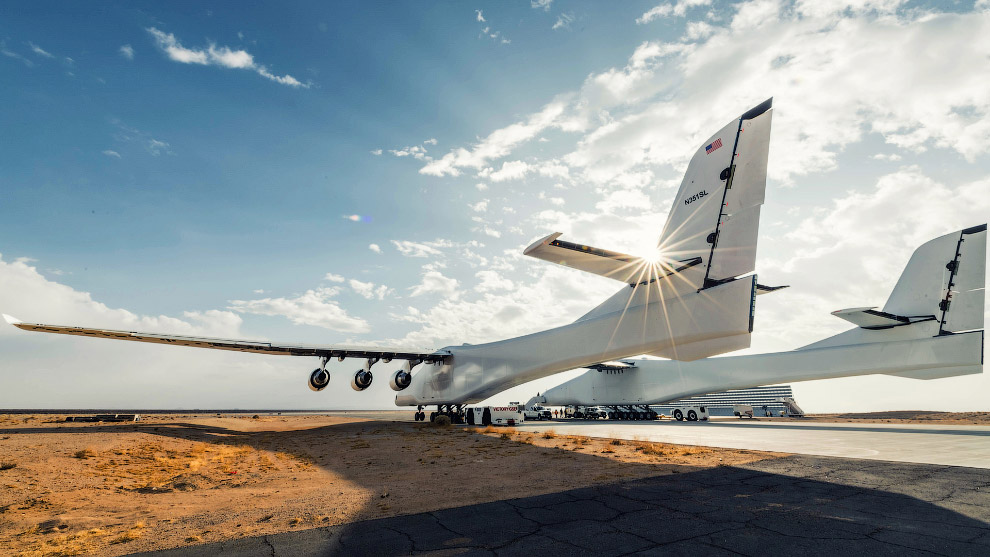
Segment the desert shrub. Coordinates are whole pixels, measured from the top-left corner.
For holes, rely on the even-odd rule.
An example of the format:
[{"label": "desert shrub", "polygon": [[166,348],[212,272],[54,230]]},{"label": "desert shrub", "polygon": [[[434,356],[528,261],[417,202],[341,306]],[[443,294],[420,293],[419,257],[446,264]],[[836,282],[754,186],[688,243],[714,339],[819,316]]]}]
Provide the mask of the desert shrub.
[{"label": "desert shrub", "polygon": [[621,440],[617,439],[613,439],[610,444],[615,446],[619,446],[624,444],[623,443]]},{"label": "desert shrub", "polygon": [[552,429],[548,429],[550,430],[546,430],[542,435],[542,438],[547,439],[553,439],[557,437],[557,436],[556,432]]},{"label": "desert shrub", "polygon": [[78,450],[74,453],[74,457],[80,459],[85,459],[90,458],[96,456],[96,453],[94,449],[90,447]]},{"label": "desert shrub", "polygon": [[437,427],[446,427],[451,426],[452,422],[450,417],[445,415],[440,415],[433,421],[433,425]]}]

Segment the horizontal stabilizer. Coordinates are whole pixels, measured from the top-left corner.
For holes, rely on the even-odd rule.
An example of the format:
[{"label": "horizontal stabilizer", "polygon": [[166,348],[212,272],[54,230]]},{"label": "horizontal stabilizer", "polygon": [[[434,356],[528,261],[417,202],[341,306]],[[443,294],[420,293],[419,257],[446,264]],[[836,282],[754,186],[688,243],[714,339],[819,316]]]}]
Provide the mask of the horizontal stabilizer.
[{"label": "horizontal stabilizer", "polygon": [[789,288],[789,285],[776,286],[772,286],[757,284],[756,287],[756,295],[768,294],[782,289]]},{"label": "horizontal stabilizer", "polygon": [[574,268],[630,284],[645,283],[658,278],[674,274],[682,270],[701,263],[700,259],[673,262],[670,266],[651,262],[640,257],[580,244],[559,240],[562,233],[556,232],[532,244],[524,250],[524,255]]},{"label": "horizontal stabilizer", "polygon": [[864,329],[883,329],[900,326],[922,321],[930,321],[935,319],[935,315],[917,316],[900,316],[876,310],[875,307],[863,307],[861,308],[853,308],[838,310],[831,314],[850,322]]}]

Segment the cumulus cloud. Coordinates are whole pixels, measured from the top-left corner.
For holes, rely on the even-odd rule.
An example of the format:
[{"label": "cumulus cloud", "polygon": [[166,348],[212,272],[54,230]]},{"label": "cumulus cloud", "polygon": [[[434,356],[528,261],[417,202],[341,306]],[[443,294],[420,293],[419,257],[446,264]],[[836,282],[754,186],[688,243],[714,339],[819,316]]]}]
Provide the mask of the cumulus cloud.
[{"label": "cumulus cloud", "polygon": [[310,325],[347,333],[365,333],[370,331],[370,325],[363,319],[352,316],[333,299],[341,291],[336,287],[310,289],[298,296],[289,298],[284,297],[249,300],[232,300],[228,309],[242,313],[285,317],[295,324]]},{"label": "cumulus cloud", "polygon": [[367,299],[375,299],[382,300],[388,295],[394,292],[392,289],[385,285],[376,285],[371,282],[364,282],[354,279],[350,279],[349,284],[354,292]]},{"label": "cumulus cloud", "polygon": [[133,48],[130,44],[125,44],[120,47],[118,51],[120,55],[128,60],[134,60],[135,52]]},{"label": "cumulus cloud", "polygon": [[381,247],[377,244],[373,243],[368,246],[369,250],[370,250],[375,253],[379,254],[383,253]]},{"label": "cumulus cloud", "polygon": [[341,283],[347,280],[343,276],[332,273],[327,273],[323,280],[337,283]]},{"label": "cumulus cloud", "polygon": [[456,279],[444,276],[441,272],[434,270],[429,270],[423,274],[421,282],[417,285],[410,288],[410,296],[415,297],[433,293],[439,294],[448,299],[456,299],[460,296],[458,290],[459,283]]},{"label": "cumulus cloud", "polygon": [[208,65],[234,69],[243,69],[250,70],[268,79],[281,84],[299,88],[309,88],[310,84],[301,82],[289,74],[281,76],[274,74],[264,65],[256,63],[253,56],[245,50],[234,50],[225,46],[217,46],[211,43],[204,49],[192,49],[184,47],[173,34],[164,32],[152,27],[146,29],[153,38],[157,46],[164,51],[169,58],[174,61],[187,64]]}]

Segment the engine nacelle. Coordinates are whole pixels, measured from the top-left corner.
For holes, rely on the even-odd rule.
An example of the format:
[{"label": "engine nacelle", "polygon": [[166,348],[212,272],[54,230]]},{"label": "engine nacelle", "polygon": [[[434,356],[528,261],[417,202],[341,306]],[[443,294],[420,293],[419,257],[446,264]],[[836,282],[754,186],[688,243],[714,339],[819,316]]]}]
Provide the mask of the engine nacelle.
[{"label": "engine nacelle", "polygon": [[330,381],[330,374],[325,369],[317,368],[311,374],[308,381],[309,388],[314,391],[320,391],[326,388]]},{"label": "engine nacelle", "polygon": [[362,369],[356,372],[351,383],[352,388],[356,391],[362,391],[366,389],[371,385],[373,378],[372,372]]},{"label": "engine nacelle", "polygon": [[411,373],[401,369],[394,372],[391,377],[389,384],[390,388],[395,391],[400,391],[408,387],[411,383],[412,377]]}]

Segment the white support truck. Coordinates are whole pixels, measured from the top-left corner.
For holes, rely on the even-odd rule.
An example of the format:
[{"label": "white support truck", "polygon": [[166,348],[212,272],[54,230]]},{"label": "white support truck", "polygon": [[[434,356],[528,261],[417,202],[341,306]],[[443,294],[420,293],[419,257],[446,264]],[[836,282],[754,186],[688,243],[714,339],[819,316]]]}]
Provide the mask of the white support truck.
[{"label": "white support truck", "polygon": [[706,407],[702,406],[684,406],[680,407],[674,408],[672,412],[672,416],[675,420],[680,421],[686,420],[689,421],[707,421],[709,418],[709,413]]},{"label": "white support truck", "polygon": [[525,416],[522,408],[518,405],[510,405],[506,406],[496,406],[470,407],[466,409],[467,415],[467,423],[471,425],[501,425],[512,426],[517,425],[525,421]]}]

